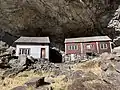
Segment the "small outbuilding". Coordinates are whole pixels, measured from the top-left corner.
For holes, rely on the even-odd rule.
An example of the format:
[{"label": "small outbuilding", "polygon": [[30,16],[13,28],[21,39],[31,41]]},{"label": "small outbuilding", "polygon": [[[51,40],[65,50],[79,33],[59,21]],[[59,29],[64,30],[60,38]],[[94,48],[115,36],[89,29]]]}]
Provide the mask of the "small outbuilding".
[{"label": "small outbuilding", "polygon": [[49,46],[50,42],[49,37],[21,37],[15,41],[16,47],[16,56],[23,55],[32,56],[32,57],[37,59],[42,58],[49,59]]},{"label": "small outbuilding", "polygon": [[65,54],[67,55],[71,55],[72,57],[74,56],[79,57],[77,56],[81,57],[79,58],[84,57],[88,55],[92,55],[95,54],[93,55],[100,54],[106,52],[111,53],[112,51],[111,43],[111,39],[107,36],[93,36],[91,37],[86,37],[72,38],[65,39]]}]

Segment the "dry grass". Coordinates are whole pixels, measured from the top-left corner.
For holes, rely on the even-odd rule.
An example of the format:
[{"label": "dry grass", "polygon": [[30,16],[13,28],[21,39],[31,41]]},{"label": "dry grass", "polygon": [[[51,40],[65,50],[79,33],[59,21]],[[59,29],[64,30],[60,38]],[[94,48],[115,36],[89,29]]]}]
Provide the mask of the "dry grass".
[{"label": "dry grass", "polygon": [[28,87],[27,90],[35,90],[34,87]]},{"label": "dry grass", "polygon": [[[38,72],[34,73],[33,71],[26,71],[19,73],[16,77],[12,78],[5,78],[5,80],[3,80],[0,84],[0,88],[1,88],[0,90],[9,90],[17,86],[21,86],[22,85],[27,81],[35,77],[45,76],[45,77],[47,76],[54,75],[54,72],[50,72],[46,73],[41,71],[42,72]],[[101,70],[99,61],[93,60],[88,61],[83,63],[79,63],[74,65],[73,64],[71,70],[78,71],[76,70],[81,70],[85,72],[89,72],[90,71],[99,76],[101,76],[101,71],[103,70]],[[58,76],[55,78],[51,78],[56,82],[51,84],[51,85],[53,88],[53,90],[66,90],[66,87],[73,82],[69,80],[69,84],[68,82],[64,82],[63,80],[65,77],[65,75],[60,75],[62,76]],[[35,90],[32,88],[28,88],[28,90]]]},{"label": "dry grass", "polygon": [[[20,73],[15,77],[13,78],[9,78],[7,77],[1,82],[0,87],[1,89],[0,90],[9,90],[17,86],[21,86],[22,85],[26,82],[32,78],[37,77],[43,76],[47,76],[53,73],[47,72],[49,73],[40,72],[42,73],[35,73],[32,71],[25,71]],[[33,90],[31,89],[30,89],[28,90]]]},{"label": "dry grass", "polygon": [[53,88],[53,90],[66,90],[66,87],[69,83],[70,85],[70,81],[68,84],[68,82],[64,82],[63,79],[64,77],[65,79],[65,75],[60,75],[62,76],[59,76],[55,78],[54,79],[55,83],[51,84],[51,85]]},{"label": "dry grass", "polygon": [[[7,77],[1,82],[0,87],[1,89],[0,90],[9,90],[17,86],[21,86],[22,85],[26,82],[32,78],[36,77],[49,76],[54,74],[52,72],[44,73],[46,72],[41,72],[35,73],[32,71],[25,71],[20,73],[15,77],[13,78],[9,78]],[[55,78],[52,79],[56,82],[50,85],[52,86],[54,90],[64,90],[64,89],[67,84],[67,83],[64,82],[63,79],[65,76],[66,75],[61,75],[63,76],[59,76]],[[35,90],[31,87],[29,87],[28,90]]]},{"label": "dry grass", "polygon": [[87,61],[83,63],[75,64],[72,69],[72,70],[76,71],[79,70],[83,70],[85,72],[89,72],[90,71],[94,73],[95,73],[95,74],[100,76],[102,71],[100,67],[100,65],[99,61],[93,60],[89,60],[91,61]]}]

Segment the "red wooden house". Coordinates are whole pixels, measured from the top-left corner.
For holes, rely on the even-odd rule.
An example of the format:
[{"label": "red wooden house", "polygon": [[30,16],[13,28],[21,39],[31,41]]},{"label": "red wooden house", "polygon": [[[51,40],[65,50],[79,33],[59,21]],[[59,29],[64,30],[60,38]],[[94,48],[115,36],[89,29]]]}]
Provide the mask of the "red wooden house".
[{"label": "red wooden house", "polygon": [[111,45],[111,39],[107,36],[94,36],[92,37],[85,37],[75,38],[71,38],[65,39],[65,54],[68,55],[79,55],[81,57],[82,55],[82,57],[87,55],[88,54],[100,54],[105,52],[109,52],[109,54],[112,50]]}]

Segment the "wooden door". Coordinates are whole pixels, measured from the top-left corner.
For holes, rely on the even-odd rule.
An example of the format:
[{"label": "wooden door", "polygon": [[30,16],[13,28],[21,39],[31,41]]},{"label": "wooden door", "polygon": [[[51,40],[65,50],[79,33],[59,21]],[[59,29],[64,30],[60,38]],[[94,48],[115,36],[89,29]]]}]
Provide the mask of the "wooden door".
[{"label": "wooden door", "polygon": [[41,48],[41,58],[45,58],[46,54],[45,52],[45,48]]}]

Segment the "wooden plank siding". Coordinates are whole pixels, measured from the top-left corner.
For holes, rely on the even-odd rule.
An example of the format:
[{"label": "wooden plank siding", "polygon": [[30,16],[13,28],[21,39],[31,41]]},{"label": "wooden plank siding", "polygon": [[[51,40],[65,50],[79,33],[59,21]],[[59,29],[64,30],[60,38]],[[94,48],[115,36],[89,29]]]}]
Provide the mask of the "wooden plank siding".
[{"label": "wooden plank siding", "polygon": [[[98,51],[97,52],[97,47],[96,42],[90,42],[88,43],[83,43],[83,53],[85,54],[89,52],[92,52],[97,53]],[[87,47],[89,44],[91,47],[89,50]]]},{"label": "wooden plank siding", "polygon": [[[80,54],[81,52],[81,44],[79,43],[67,43],[65,47],[66,47],[65,50],[66,48],[65,52],[66,50],[66,54]],[[75,46],[75,45],[79,48],[76,50],[69,50],[69,46]]]},{"label": "wooden plank siding", "polygon": [[[105,52],[106,52],[110,53],[111,51],[111,45],[110,41],[106,41],[102,42],[101,41],[97,42],[91,42],[77,43],[72,42],[74,43],[66,43],[65,46],[65,53],[68,54],[74,54],[83,55],[81,54],[86,55],[86,53],[92,53],[101,54]],[[69,46],[74,46],[75,45],[79,48],[76,50],[69,50]],[[101,44],[106,44],[107,46],[107,48],[103,48],[105,49],[101,48]],[[87,47],[87,45],[90,45],[91,47],[89,50]]]},{"label": "wooden plank siding", "polygon": [[[77,56],[81,58],[81,57],[85,58],[83,57],[87,58],[85,57],[89,55],[94,55],[101,54],[105,52],[111,53],[112,51],[111,43],[111,39],[107,36],[94,36],[90,37],[83,37],[73,38],[69,38],[65,39],[65,54],[69,56],[71,55],[71,57],[73,56]],[[71,46],[75,46],[74,45],[78,46],[78,49],[73,49],[73,50],[68,48]]]},{"label": "wooden plank siding", "polygon": [[[98,42],[99,52],[99,54],[101,54],[105,52],[111,53],[111,45],[109,41],[104,42],[106,41],[102,42]],[[107,48],[106,49],[102,49],[100,45],[102,44],[106,44],[107,46]]]},{"label": "wooden plank siding", "polygon": [[19,56],[20,49],[24,49],[29,48],[30,50],[29,54],[30,52],[30,56],[31,56],[36,59],[42,58],[41,57],[41,49],[44,48],[45,48],[45,54],[46,54],[45,58],[48,59],[49,59],[49,45],[43,45],[45,46],[41,45],[16,45],[16,56]]}]

